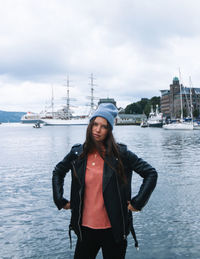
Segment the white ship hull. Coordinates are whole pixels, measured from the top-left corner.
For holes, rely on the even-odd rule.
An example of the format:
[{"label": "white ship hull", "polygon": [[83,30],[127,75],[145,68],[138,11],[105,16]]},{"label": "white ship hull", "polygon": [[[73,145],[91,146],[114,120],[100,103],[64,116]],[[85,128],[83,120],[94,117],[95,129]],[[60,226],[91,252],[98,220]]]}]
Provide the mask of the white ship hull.
[{"label": "white ship hull", "polygon": [[40,119],[35,120],[33,119],[23,119],[25,120],[21,119],[21,123],[26,124],[34,124],[40,122],[38,123],[42,123],[42,120]]},{"label": "white ship hull", "polygon": [[200,124],[196,123],[194,123],[194,130],[200,130]]},{"label": "white ship hull", "polygon": [[167,130],[193,130],[194,128],[193,124],[191,123],[186,123],[182,122],[184,123],[174,123],[163,125],[163,128]]},{"label": "white ship hull", "polygon": [[148,128],[149,127],[160,127],[161,128],[163,124],[161,121],[154,120],[156,121],[150,120],[152,121],[147,121]]},{"label": "white ship hull", "polygon": [[60,119],[44,119],[42,120],[44,124],[44,126],[61,126],[78,125],[88,125],[89,122],[89,118],[81,118],[79,119],[62,119],[64,120]]}]

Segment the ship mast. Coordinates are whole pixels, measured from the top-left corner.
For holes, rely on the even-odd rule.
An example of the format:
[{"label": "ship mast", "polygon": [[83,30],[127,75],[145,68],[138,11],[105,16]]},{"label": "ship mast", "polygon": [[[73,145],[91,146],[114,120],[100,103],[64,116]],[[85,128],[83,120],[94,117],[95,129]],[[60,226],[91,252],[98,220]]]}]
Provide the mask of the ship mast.
[{"label": "ship mast", "polygon": [[190,108],[192,123],[193,121],[193,108],[192,95],[192,84],[191,75],[189,78],[190,92]]},{"label": "ship mast", "polygon": [[89,78],[90,80],[89,86],[90,84],[91,88],[91,95],[87,97],[90,98],[90,115],[94,112],[95,108],[94,100],[96,99],[94,96],[94,86],[96,86],[96,84],[94,84],[95,77],[94,79],[94,77],[92,72]]},{"label": "ship mast", "polygon": [[182,95],[182,90],[181,77],[181,73],[179,68],[179,77],[180,91],[180,97],[181,111],[181,121],[183,121],[183,108]]},{"label": "ship mast", "polygon": [[66,106],[64,108],[64,119],[69,119],[71,118],[70,105],[70,99],[69,90],[70,84],[69,86],[70,81],[69,79],[69,75],[67,75],[67,79],[65,84],[63,85],[66,87],[67,91],[67,96],[62,99],[66,100]]},{"label": "ship mast", "polygon": [[69,75],[67,75],[67,119],[70,119],[70,111],[69,108],[70,110],[70,105],[69,90]]},{"label": "ship mast", "polygon": [[52,114],[52,118],[54,118],[54,98],[53,85],[52,87],[52,93],[51,104]]},{"label": "ship mast", "polygon": [[91,113],[94,109],[94,79],[93,74],[92,72],[90,78],[91,82],[90,80],[91,90],[91,105],[90,103],[91,109]]}]

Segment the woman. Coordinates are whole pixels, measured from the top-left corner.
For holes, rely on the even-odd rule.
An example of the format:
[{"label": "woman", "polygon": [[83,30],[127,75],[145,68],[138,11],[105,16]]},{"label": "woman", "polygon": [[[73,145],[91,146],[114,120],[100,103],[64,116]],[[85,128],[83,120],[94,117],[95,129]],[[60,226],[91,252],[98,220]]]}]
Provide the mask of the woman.
[{"label": "woman", "polygon": [[[109,102],[105,104],[100,104],[98,108],[91,117],[87,130],[85,143],[82,145],[74,145],[71,150],[61,162],[57,164],[53,172],[53,195],[54,201],[58,209],[71,209],[71,218],[70,229],[74,230],[78,237],[74,257],[76,259],[91,259],[95,258],[100,248],[102,247],[103,259],[121,259],[125,258],[127,243],[127,236],[131,229],[131,211],[140,211],[146,204],[150,196],[156,185],[157,177],[157,171],[146,162],[127,149],[126,145],[117,144],[114,139],[112,132],[115,117],[117,116],[117,110],[115,106]],[[132,171],[136,172],[143,178],[143,182],[138,193],[135,197],[131,198],[131,183]],[[72,177],[70,201],[63,198],[63,193],[64,177],[70,169]]]}]

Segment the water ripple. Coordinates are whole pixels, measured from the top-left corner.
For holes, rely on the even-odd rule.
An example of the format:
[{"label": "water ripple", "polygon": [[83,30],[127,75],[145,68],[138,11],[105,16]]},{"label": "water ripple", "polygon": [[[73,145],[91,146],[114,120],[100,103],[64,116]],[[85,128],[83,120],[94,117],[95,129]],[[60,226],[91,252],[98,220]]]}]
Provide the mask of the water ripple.
[{"label": "water ripple", "polygon": [[[73,249],[70,250],[68,231],[70,216],[70,211],[58,211],[53,203],[51,185],[52,170],[57,162],[62,159],[73,143],[82,143],[85,136],[85,127],[45,127],[40,130],[35,130],[31,126],[21,127],[7,127],[0,127],[0,145],[1,151],[0,171],[1,193],[0,222],[0,258],[8,259],[19,259],[23,258],[36,259],[62,259],[73,258],[73,253],[76,241],[76,236],[72,234]],[[134,223],[140,246],[140,253],[136,252],[132,237],[128,236],[128,243],[127,258],[144,259],[183,259],[190,258],[195,259],[199,258],[200,250],[199,246],[200,240],[199,232],[200,226],[200,211],[199,202],[200,192],[199,188],[200,184],[199,172],[200,160],[200,136],[199,131],[172,132],[159,129],[143,128],[132,126],[114,128],[114,135],[119,142],[126,143],[131,150],[154,166],[159,172],[158,184],[149,202],[142,212],[134,214]],[[135,173],[132,181],[133,195],[136,194],[141,183],[141,178]],[[70,175],[67,175],[65,183],[65,196],[69,198],[70,190]],[[97,258],[102,258],[100,253]]]}]

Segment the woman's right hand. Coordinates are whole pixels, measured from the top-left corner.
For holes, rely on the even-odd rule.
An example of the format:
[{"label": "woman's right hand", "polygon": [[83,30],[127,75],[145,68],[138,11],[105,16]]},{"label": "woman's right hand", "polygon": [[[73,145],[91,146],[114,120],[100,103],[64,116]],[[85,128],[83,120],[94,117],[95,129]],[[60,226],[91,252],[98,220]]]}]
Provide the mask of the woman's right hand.
[{"label": "woman's right hand", "polygon": [[67,210],[70,209],[70,202],[66,203],[63,207],[63,209]]},{"label": "woman's right hand", "polygon": [[129,200],[128,203],[128,210],[129,210],[133,212],[139,212],[139,210],[135,209],[131,204]]}]

